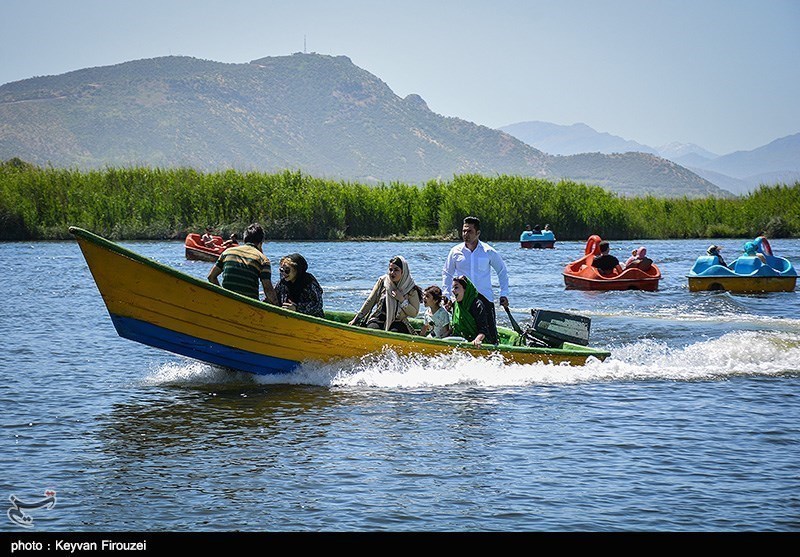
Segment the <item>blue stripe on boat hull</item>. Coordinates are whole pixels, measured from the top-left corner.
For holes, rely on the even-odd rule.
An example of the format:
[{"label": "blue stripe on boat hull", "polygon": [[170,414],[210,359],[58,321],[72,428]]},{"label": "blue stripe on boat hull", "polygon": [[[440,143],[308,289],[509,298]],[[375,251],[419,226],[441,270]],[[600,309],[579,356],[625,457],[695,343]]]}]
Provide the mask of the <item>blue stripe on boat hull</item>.
[{"label": "blue stripe on boat hull", "polygon": [[179,333],[135,319],[111,315],[112,321],[118,333],[122,337],[171,352],[217,365],[262,375],[288,373],[298,366],[298,362],[267,356],[233,348],[220,344]]}]

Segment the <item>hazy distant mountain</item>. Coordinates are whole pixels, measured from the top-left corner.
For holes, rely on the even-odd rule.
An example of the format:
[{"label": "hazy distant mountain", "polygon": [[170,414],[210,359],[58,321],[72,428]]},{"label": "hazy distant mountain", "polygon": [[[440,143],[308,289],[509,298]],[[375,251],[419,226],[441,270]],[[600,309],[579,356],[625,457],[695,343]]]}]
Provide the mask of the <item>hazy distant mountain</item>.
[{"label": "hazy distant mountain", "polygon": [[549,154],[573,155],[579,153],[622,153],[633,151],[644,153],[654,153],[687,169],[717,186],[736,194],[745,194],[762,184],[793,183],[800,174],[800,134],[785,137],[752,151],[743,151],[720,156],[695,144],[674,142],[655,148],[605,133],[599,132],[584,124],[562,125],[536,121],[511,124],[500,129]]},{"label": "hazy distant mountain", "polygon": [[168,167],[185,166],[204,171],[227,169],[274,171],[297,169],[315,176],[366,182],[400,181],[414,183],[466,173],[490,175],[509,174],[581,180],[627,194],[684,195],[689,197],[727,194],[694,174],[655,156],[601,156],[553,157],[501,131],[433,113],[418,94],[400,98],[380,79],[353,64],[347,57],[299,53],[289,56],[264,58],[243,64],[226,64],[186,57],[165,57],[18,81],[0,86],[0,160],[17,157],[35,164],[83,168],[137,165]]},{"label": "hazy distant mountain", "polygon": [[673,142],[656,148],[659,155],[664,158],[686,167],[698,166],[707,161],[715,159],[720,156],[694,144],[688,143]]},{"label": "hazy distant mountain", "polygon": [[744,195],[753,190],[756,186],[745,180],[740,179],[708,170],[691,166],[687,166],[691,171],[712,183],[720,187],[737,195]]},{"label": "hazy distant mountain", "polygon": [[737,194],[745,194],[762,185],[772,185],[780,183],[791,184],[800,180],[800,132],[774,141],[766,145],[750,151],[739,151],[709,160],[698,160],[685,165],[699,175],[719,186]]},{"label": "hazy distant mountain", "polygon": [[745,179],[755,176],[765,174],[800,172],[800,133],[777,139],[766,145],[750,151],[739,151],[719,157],[696,166],[738,178]]},{"label": "hazy distant mountain", "polygon": [[785,184],[792,184],[796,182],[800,182],[800,171],[780,171],[776,172],[770,172],[754,175],[746,178],[745,180],[751,185],[751,189],[755,188],[761,185],[772,185],[780,183]]},{"label": "hazy distant mountain", "polygon": [[691,153],[681,156],[668,155],[660,152],[660,156],[683,166],[690,168],[701,166],[709,162],[711,159],[697,153]]},{"label": "hazy distant mountain", "polygon": [[[728,193],[721,194],[718,186],[677,164],[652,154],[635,152],[606,155],[598,153],[587,153],[553,158],[550,165],[551,172],[564,176],[568,176],[577,181],[587,181],[607,188],[614,183],[614,191],[630,196],[649,194],[655,196],[680,197],[687,191],[700,192],[700,196],[720,196]],[[636,186],[615,183],[615,176],[625,167],[635,168],[637,177]]]},{"label": "hazy distant mountain", "polygon": [[599,132],[585,124],[579,123],[568,125],[562,125],[538,121],[530,121],[512,124],[499,129],[546,153],[554,155],[570,155],[586,153],[599,153],[610,154],[615,153],[638,152],[657,154],[656,150],[645,145],[606,133]]}]

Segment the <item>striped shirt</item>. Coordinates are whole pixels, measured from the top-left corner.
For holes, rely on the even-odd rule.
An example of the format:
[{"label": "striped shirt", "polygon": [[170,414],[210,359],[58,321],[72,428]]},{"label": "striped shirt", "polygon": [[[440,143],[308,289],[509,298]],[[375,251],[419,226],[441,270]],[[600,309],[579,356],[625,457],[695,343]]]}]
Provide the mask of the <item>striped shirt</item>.
[{"label": "striped shirt", "polygon": [[252,244],[245,244],[229,248],[222,253],[215,264],[222,272],[222,278],[221,283],[222,287],[252,298],[259,299],[259,280],[271,281],[271,264],[268,258]]}]

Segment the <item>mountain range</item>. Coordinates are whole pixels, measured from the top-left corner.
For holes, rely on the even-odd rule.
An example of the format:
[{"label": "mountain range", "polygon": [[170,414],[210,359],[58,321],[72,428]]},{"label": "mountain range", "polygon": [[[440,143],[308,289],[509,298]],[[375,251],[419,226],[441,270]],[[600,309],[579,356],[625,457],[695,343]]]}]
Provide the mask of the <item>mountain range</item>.
[{"label": "mountain range", "polygon": [[674,143],[653,147],[607,133],[597,131],[583,123],[563,125],[537,121],[515,123],[499,128],[538,149],[554,155],[569,155],[594,152],[605,154],[621,153],[633,151],[652,154],[671,161],[684,167],[719,187],[737,194],[747,193],[762,184],[792,183],[800,179],[800,133],[777,139],[766,145],[750,151],[739,151],[721,156],[694,144]]},{"label": "mountain range", "polygon": [[625,152],[550,154],[509,133],[432,112],[420,95],[397,96],[383,81],[341,56],[297,53],[287,56],[267,57],[238,65],[178,56],[131,61],[111,66],[83,69],[56,76],[35,77],[0,86],[0,161],[16,157],[33,164],[83,169],[138,165],[166,167],[189,167],[202,171],[235,170],[273,172],[289,169],[324,178],[369,183],[407,182],[418,183],[470,173],[489,175],[508,174],[555,179],[565,178],[601,186],[624,195],[651,195],[677,197],[725,196],[731,194],[705,178],[651,150],[625,148]]}]

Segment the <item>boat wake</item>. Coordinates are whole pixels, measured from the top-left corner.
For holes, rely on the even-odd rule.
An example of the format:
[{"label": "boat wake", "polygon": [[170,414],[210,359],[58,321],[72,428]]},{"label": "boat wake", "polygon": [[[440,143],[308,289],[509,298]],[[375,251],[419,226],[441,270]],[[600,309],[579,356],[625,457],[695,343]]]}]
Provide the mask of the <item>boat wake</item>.
[{"label": "boat wake", "polygon": [[583,367],[543,363],[531,364],[505,364],[498,357],[480,358],[457,352],[433,357],[419,356],[402,356],[390,351],[353,361],[326,364],[308,363],[289,374],[258,376],[242,372],[237,372],[194,361],[164,364],[146,377],[144,384],[166,386],[217,386],[310,385],[339,390],[367,389],[388,390],[457,386],[470,386],[491,388],[588,383],[594,382],[659,380],[680,381],[715,381],[740,376],[800,376],[800,332],[737,331],[681,347],[670,347],[664,343],[647,339],[610,347],[611,357],[602,362],[591,357]]},{"label": "boat wake", "polygon": [[572,311],[591,318],[618,318],[659,321],[685,322],[692,323],[718,323],[723,319],[726,323],[747,326],[765,327],[789,331],[800,332],[800,319],[762,315],[751,314],[744,312],[736,302],[726,300],[727,304],[716,304],[709,309],[710,305],[702,302],[694,304],[680,304],[643,310],[634,308],[621,308],[614,310]]},{"label": "boat wake", "polygon": [[189,359],[183,361],[166,363],[159,366],[144,377],[142,383],[146,385],[159,386],[175,386],[198,387],[217,385],[223,385],[233,387],[240,385],[252,385],[256,383],[252,374],[244,372],[236,371]]}]

